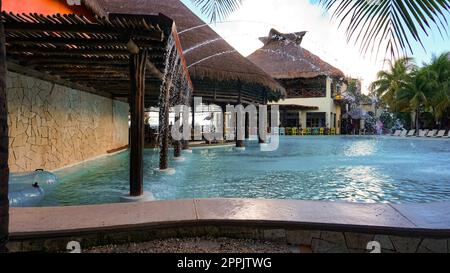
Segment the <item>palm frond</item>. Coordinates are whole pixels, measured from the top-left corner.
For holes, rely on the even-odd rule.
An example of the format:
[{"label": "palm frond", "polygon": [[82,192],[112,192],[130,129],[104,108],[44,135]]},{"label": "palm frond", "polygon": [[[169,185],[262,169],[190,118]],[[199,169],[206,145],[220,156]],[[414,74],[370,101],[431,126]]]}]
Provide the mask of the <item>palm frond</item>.
[{"label": "palm frond", "polygon": [[209,18],[211,22],[217,22],[223,20],[239,8],[244,0],[191,0],[196,6],[200,8],[201,12]]},{"label": "palm frond", "polygon": [[353,40],[355,43],[360,45],[361,52],[365,53],[376,50],[377,55],[384,41],[386,44],[385,54],[390,54],[392,59],[408,53],[413,53],[413,47],[411,39],[421,45],[425,49],[422,42],[422,35],[429,35],[432,28],[437,28],[443,37],[448,34],[449,25],[446,16],[450,14],[450,0],[319,0],[320,4],[327,10],[332,12],[332,17],[338,20],[340,25],[347,23],[346,33],[348,41]]}]

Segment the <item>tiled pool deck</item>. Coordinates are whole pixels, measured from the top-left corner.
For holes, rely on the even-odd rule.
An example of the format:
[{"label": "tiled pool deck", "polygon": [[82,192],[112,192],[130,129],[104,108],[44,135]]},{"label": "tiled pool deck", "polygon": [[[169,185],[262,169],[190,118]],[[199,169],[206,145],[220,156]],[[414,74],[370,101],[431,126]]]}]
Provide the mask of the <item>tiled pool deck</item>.
[{"label": "tiled pool deck", "polygon": [[191,199],[189,200],[159,201],[143,203],[98,205],[90,206],[40,208],[12,208],[10,221],[11,245],[12,250],[64,250],[64,242],[71,240],[78,240],[90,245],[122,242],[148,240],[160,237],[183,236],[198,236],[211,235],[286,241],[287,243],[311,246],[317,252],[364,251],[367,243],[372,240],[382,241],[383,250],[387,252],[450,252],[450,202],[410,205],[368,204],[310,201],[244,199]]}]

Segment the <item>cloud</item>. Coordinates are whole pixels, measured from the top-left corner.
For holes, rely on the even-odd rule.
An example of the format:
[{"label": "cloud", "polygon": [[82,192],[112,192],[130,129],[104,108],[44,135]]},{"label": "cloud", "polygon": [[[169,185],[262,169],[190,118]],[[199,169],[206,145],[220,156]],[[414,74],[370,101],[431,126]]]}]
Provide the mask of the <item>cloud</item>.
[{"label": "cloud", "polygon": [[221,36],[242,54],[246,56],[262,46],[257,37],[267,36],[271,27],[283,32],[289,32],[308,31],[301,45],[331,64],[343,70],[346,75],[363,79],[363,91],[367,92],[367,88],[375,78],[377,72],[382,68],[382,60],[377,60],[371,56],[363,57],[358,47],[346,42],[345,29],[338,29],[338,23],[330,21],[330,17],[317,5],[312,4],[307,0],[245,0],[243,5],[238,11],[231,15],[227,22],[216,24],[212,26]]}]

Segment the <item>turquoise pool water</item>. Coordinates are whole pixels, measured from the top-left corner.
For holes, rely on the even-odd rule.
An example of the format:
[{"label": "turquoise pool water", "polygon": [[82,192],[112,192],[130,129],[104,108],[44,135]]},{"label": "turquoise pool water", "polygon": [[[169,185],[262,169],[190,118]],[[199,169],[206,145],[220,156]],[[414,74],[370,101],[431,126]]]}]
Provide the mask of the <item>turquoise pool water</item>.
[{"label": "turquoise pool water", "polygon": [[[194,149],[192,154],[185,153],[186,161],[182,162],[171,161],[171,167],[176,169],[175,175],[166,175],[153,171],[158,165],[158,152],[153,150],[145,150],[145,190],[152,192],[157,200],[192,198],[207,198],[218,197],[320,200],[361,202],[417,203],[450,200],[450,140],[436,140],[404,139],[388,137],[353,137],[337,136],[335,137],[281,137],[279,150],[272,152],[260,152],[258,143],[247,143],[247,151],[237,151],[232,147],[209,149]],[[121,202],[119,197],[129,191],[128,151],[116,155],[85,163],[56,173],[60,178],[60,183],[46,195],[40,206],[57,206]]]}]

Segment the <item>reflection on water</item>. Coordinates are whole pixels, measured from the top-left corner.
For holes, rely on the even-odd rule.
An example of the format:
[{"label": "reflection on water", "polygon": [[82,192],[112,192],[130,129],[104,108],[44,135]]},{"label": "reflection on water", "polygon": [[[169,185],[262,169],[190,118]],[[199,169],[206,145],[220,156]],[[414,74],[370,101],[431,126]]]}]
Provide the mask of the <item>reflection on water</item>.
[{"label": "reflection on water", "polygon": [[346,145],[346,149],[344,151],[344,155],[348,157],[357,156],[369,156],[373,154],[376,150],[377,145],[376,141],[370,140],[360,140]]},{"label": "reflection on water", "polygon": [[[450,199],[450,140],[429,141],[417,139],[406,139],[359,137],[343,137],[282,137],[279,150],[272,152],[261,152],[257,143],[248,143],[247,151],[236,151],[232,148],[194,150],[193,154],[183,154],[187,161],[181,162],[171,161],[170,165],[176,169],[175,175],[169,176],[153,171],[158,165],[158,152],[146,149],[144,166],[145,190],[152,192],[157,199],[207,198],[216,197],[296,199],[365,202],[388,202],[393,203],[441,201]],[[61,178],[61,182],[53,192],[46,197],[42,205],[68,205],[119,202],[119,196],[129,190],[128,179],[129,175],[128,152],[83,164],[57,173]]]}]

